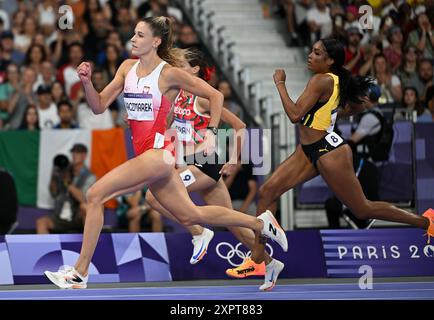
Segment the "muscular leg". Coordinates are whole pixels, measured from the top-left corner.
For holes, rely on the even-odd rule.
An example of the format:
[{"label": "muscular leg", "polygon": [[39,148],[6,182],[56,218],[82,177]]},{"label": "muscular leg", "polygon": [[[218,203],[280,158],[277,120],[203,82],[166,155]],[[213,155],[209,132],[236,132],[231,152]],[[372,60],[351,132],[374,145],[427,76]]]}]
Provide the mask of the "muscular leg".
[{"label": "muscular leg", "polygon": [[[210,188],[212,186],[216,183],[213,179],[209,177],[194,166],[191,165],[186,168],[177,168],[178,175],[188,169],[192,172],[196,180],[195,182],[187,187],[187,193],[194,192]],[[160,213],[164,216],[176,222],[180,223],[176,218],[157,201],[149,189],[146,195],[146,200],[151,207]],[[191,226],[184,226],[193,236],[202,234],[203,230],[203,227],[199,225],[193,225]]]},{"label": "muscular leg", "polygon": [[[227,188],[222,179],[220,179],[214,186],[208,189],[201,192],[202,197],[206,204],[211,205],[216,205],[229,208],[232,208],[232,204],[230,196]],[[255,234],[251,229],[239,227],[228,227],[227,229],[244,245],[251,250],[254,246]],[[266,253],[265,261],[268,263],[271,261],[271,257]]]},{"label": "muscular leg", "polygon": [[425,217],[414,214],[398,208],[387,202],[375,201],[370,201],[366,199],[360,184],[354,172],[352,161],[352,153],[349,146],[345,145],[321,157],[318,162],[318,170],[328,185],[335,194],[354,214],[359,219],[365,220],[370,218],[409,224],[420,228],[427,229],[429,225],[429,220]]},{"label": "muscular leg", "polygon": [[[261,187],[259,191],[259,200],[257,206],[257,216],[266,210],[285,192],[299,184],[309,180],[316,176],[318,173],[315,168],[304,153],[300,145],[299,144],[292,155],[282,163],[279,166],[267,181]],[[265,258],[265,242],[258,232],[255,235],[255,244],[252,253],[252,259],[257,263],[261,263]]]},{"label": "muscular leg", "polygon": [[128,161],[117,167],[108,173],[95,183],[87,192],[87,211],[83,236],[83,241],[80,255],[75,265],[76,270],[81,274],[85,276],[87,274],[88,268],[96,246],[103,223],[103,205],[107,200],[135,187],[142,185],[144,183],[148,184],[158,179],[164,178],[172,172],[173,166],[166,163],[163,159],[163,150],[149,150],[139,156]]}]

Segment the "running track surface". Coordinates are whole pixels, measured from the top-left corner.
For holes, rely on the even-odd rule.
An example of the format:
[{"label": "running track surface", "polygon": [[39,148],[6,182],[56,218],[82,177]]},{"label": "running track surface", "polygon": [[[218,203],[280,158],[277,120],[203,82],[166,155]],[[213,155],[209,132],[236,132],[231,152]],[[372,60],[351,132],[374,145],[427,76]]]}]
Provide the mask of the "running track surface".
[{"label": "running track surface", "polygon": [[355,279],[355,283],[311,284],[285,284],[277,285],[271,292],[260,292],[257,285],[193,286],[176,286],[175,282],[173,287],[136,287],[124,288],[120,287],[112,288],[90,288],[83,290],[73,290],[49,289],[45,286],[41,289],[27,290],[20,289],[4,290],[0,287],[0,300],[22,299],[27,300],[134,300],[239,300],[241,295],[245,300],[334,300],[338,299],[353,300],[376,300],[389,299],[398,300],[427,299],[434,300],[434,282],[388,282],[378,283],[374,282],[372,290],[360,290]]}]

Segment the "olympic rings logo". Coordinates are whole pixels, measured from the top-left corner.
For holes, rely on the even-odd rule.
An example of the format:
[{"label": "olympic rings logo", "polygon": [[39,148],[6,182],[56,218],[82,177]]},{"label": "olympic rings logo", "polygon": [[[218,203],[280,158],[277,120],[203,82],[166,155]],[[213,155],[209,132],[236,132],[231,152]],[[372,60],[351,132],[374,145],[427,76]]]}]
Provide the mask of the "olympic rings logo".
[{"label": "olympic rings logo", "polygon": [[[238,243],[235,247],[230,244],[231,243],[225,242],[220,242],[216,247],[216,252],[219,257],[226,260],[234,267],[238,267],[242,262],[238,264],[234,263],[232,259],[236,254],[243,262],[245,258],[251,257],[251,251],[246,252],[242,251],[239,249],[242,244],[243,243]],[[271,257],[273,256],[273,248],[267,242],[266,246],[266,250]],[[226,246],[230,249],[229,250],[224,256],[220,250],[221,246]]]}]

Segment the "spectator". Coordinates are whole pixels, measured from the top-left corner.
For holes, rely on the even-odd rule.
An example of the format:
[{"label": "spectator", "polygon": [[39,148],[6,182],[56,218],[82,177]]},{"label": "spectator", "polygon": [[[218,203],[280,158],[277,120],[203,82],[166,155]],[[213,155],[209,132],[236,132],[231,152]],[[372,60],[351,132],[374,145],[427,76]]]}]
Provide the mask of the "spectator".
[{"label": "spectator", "polygon": [[[358,13],[358,8],[354,5],[350,5],[346,7],[345,19],[346,21],[344,27],[345,29],[354,28],[359,28]],[[363,39],[363,34],[362,37]]]},{"label": "spectator", "polygon": [[247,214],[255,216],[256,214],[256,204],[255,200],[258,189],[258,187],[256,179],[253,175],[253,166],[251,163],[245,164],[238,163],[236,169],[234,173],[228,177],[224,177],[224,181],[229,190],[230,196],[231,196],[233,209],[239,211],[243,212]]},{"label": "spectator", "polygon": [[419,61],[418,70],[418,74],[417,78],[409,82],[409,86],[412,86],[416,88],[421,101],[425,101],[426,90],[432,85],[434,80],[433,73],[433,63],[431,59],[424,58]]},{"label": "spectator", "polygon": [[382,94],[379,100],[379,103],[382,104],[392,103],[401,101],[402,95],[401,83],[398,77],[392,74],[389,67],[383,54],[378,54],[374,57],[373,64],[373,75],[381,89]]},{"label": "spectator", "polygon": [[381,20],[380,24],[380,28],[377,39],[376,40],[377,43],[381,44],[381,47],[384,48],[388,47],[390,44],[387,39],[387,36],[389,32],[389,29],[396,25],[396,24],[392,16],[388,15],[385,15]]},{"label": "spectator", "polygon": [[[43,60],[50,60],[51,62],[52,54],[49,44],[48,46],[46,42],[46,37],[41,33],[37,33],[34,38],[32,44],[34,45],[38,45],[44,48],[44,52],[46,53],[46,59]],[[56,40],[55,38],[54,42]],[[56,37],[57,39],[57,36]]]},{"label": "spectator", "polygon": [[199,49],[200,51],[200,44],[196,33],[191,26],[187,24],[182,24],[179,30],[178,47],[182,48],[183,49],[191,47],[195,47]]},{"label": "spectator", "polygon": [[55,73],[55,69],[53,65],[50,61],[43,61],[40,65],[40,72],[38,75],[37,80],[33,87],[35,92],[40,85],[48,86],[52,86],[52,85],[56,79]]},{"label": "spectator", "polygon": [[63,100],[66,100],[67,98],[64,88],[61,82],[59,81],[54,81],[51,87],[51,93],[53,102],[57,105]]},{"label": "spectator", "polygon": [[183,17],[182,16],[182,11],[174,7],[169,5],[169,1],[167,0],[149,0],[150,7],[150,11],[146,13],[145,17],[151,17],[160,16],[173,17],[175,20],[182,21]]},{"label": "spectator", "polygon": [[[44,0],[44,2],[38,5],[39,17],[39,23],[42,34],[44,40],[44,44],[48,47],[55,41],[56,41],[57,35],[56,27],[57,19],[58,6],[56,5],[56,1],[52,0]],[[49,51],[47,49],[47,54]]]},{"label": "spectator", "polygon": [[50,184],[50,191],[55,203],[52,215],[41,217],[36,222],[37,234],[43,234],[54,232],[58,233],[61,232],[82,231],[85,215],[86,200],[85,195],[87,191],[96,180],[95,175],[86,167],[85,162],[87,155],[87,147],[82,144],[75,144],[70,151],[72,154],[72,162],[70,166],[67,156],[59,155],[54,158],[53,169]]},{"label": "spectator", "polygon": [[130,40],[133,36],[134,35],[134,31],[135,21],[134,23],[133,18],[129,13],[128,15],[129,9],[125,7],[121,7],[119,10],[119,14],[117,16],[118,27],[116,29],[120,37],[122,44],[124,44]]},{"label": "spectator", "polygon": [[388,31],[388,36],[387,38],[390,44],[390,45],[382,51],[389,65],[392,72],[395,72],[401,63],[402,56],[403,36],[399,26],[392,26]]},{"label": "spectator", "polygon": [[103,12],[95,12],[93,15],[90,27],[89,32],[85,37],[84,42],[84,47],[86,51],[86,57],[95,62],[100,52],[104,51],[105,47],[105,42],[109,32],[112,28],[108,23],[106,18]]},{"label": "spectator", "polygon": [[218,82],[217,89],[223,94],[224,98],[223,106],[233,113],[238,117],[243,120],[242,110],[239,104],[233,99],[232,90],[230,85],[228,81],[224,80],[222,80]]},{"label": "spectator", "polygon": [[309,9],[307,13],[307,21],[310,32],[310,45],[321,39],[326,38],[331,35],[332,31],[332,20],[330,14],[330,9],[326,5],[326,0],[315,0],[316,6]]},{"label": "spectator", "polygon": [[26,110],[21,124],[19,128],[21,130],[35,131],[39,131],[40,130],[39,123],[38,111],[36,106],[34,105],[28,105],[28,106]]},{"label": "spectator", "polygon": [[122,60],[120,56],[117,48],[113,45],[109,44],[106,48],[105,53],[106,53],[105,57],[106,57],[105,61],[103,61],[102,67],[106,72],[108,76],[108,80],[109,82],[113,79],[115,75],[117,70],[121,64]]},{"label": "spectator", "polygon": [[83,129],[88,129],[92,130],[97,129],[110,129],[114,127],[113,120],[110,112],[107,108],[102,114],[94,114],[92,110],[85,100],[84,97],[84,93],[81,87],[78,93],[78,97],[80,98],[79,103],[77,109],[77,118],[79,127]]},{"label": "spectator", "polygon": [[24,53],[28,50],[37,31],[37,25],[36,21],[33,17],[29,16],[27,16],[24,21],[23,33],[19,34],[17,34],[14,40],[15,46],[17,49]]},{"label": "spectator", "polygon": [[118,201],[119,205],[116,212],[118,217],[118,226],[122,228],[128,227],[128,232],[141,232],[144,218],[146,218],[146,224],[151,225],[151,232],[163,232],[163,224],[161,215],[150,207],[145,201],[146,187],[145,189],[118,197]]},{"label": "spectator", "polygon": [[24,116],[25,111],[28,104],[32,104],[36,101],[32,90],[32,86],[36,78],[35,73],[32,68],[26,68],[23,73],[21,80],[19,75],[18,66],[14,64],[10,64],[7,69],[7,82],[0,84],[0,105],[6,105],[5,109],[6,109],[9,115],[6,127],[10,129],[17,129],[20,125]]},{"label": "spectator", "polygon": [[52,102],[51,91],[51,87],[40,85],[37,90],[38,100],[38,104],[37,104],[39,120],[39,125],[42,130],[46,129],[50,129],[56,126],[60,121],[58,114],[56,105]]},{"label": "spectator", "polygon": [[62,101],[57,105],[58,113],[60,120],[59,124],[58,124],[53,128],[56,129],[76,129],[79,127],[74,123],[73,118],[73,105],[66,100]]},{"label": "spectator", "polygon": [[76,71],[76,69],[81,62],[82,62],[84,57],[83,52],[83,46],[77,42],[73,42],[69,47],[69,62],[65,65],[59,68],[57,77],[60,82],[65,86],[66,93],[69,98],[73,99],[77,92],[73,92],[73,86],[75,91],[79,85],[81,86],[79,77]]},{"label": "spectator", "polygon": [[412,87],[405,87],[403,91],[403,98],[401,104],[402,109],[405,109],[401,112],[396,112],[394,116],[394,120],[406,119],[411,121],[413,118],[416,123],[416,118],[421,115],[426,111],[423,106],[419,99],[418,94],[416,88]]},{"label": "spectator", "polygon": [[312,0],[296,0],[295,5],[295,14],[296,30],[299,36],[300,43],[298,44],[305,46],[310,46],[310,33],[307,18],[307,14],[312,5]]},{"label": "spectator", "polygon": [[425,105],[429,112],[425,112],[420,116],[417,118],[417,122],[427,122],[431,123],[434,122],[434,86],[430,86],[427,90],[426,94]]},{"label": "spectator", "polygon": [[344,28],[344,26],[345,16],[342,14],[338,14],[332,17],[332,19],[333,29],[331,37],[336,39],[340,42],[343,43],[347,43],[347,33]]},{"label": "spectator", "polygon": [[14,46],[14,36],[12,32],[10,31],[3,31],[1,35],[1,45],[3,49],[3,59],[10,61],[15,64],[19,66],[21,66],[24,62],[25,58],[25,54],[20,51],[15,49]]},{"label": "spectator", "polygon": [[26,54],[25,62],[25,66],[29,66],[33,68],[36,72],[39,75],[41,71],[41,65],[43,61],[46,61],[47,57],[47,55],[44,47],[36,44],[32,44],[29,48]]},{"label": "spectator", "polygon": [[12,20],[11,32],[15,35],[16,33],[17,35],[22,33],[24,29],[24,21],[26,17],[26,12],[21,10],[16,10],[13,15]]},{"label": "spectator", "polygon": [[364,51],[360,44],[363,37],[363,35],[358,27],[351,27],[346,30],[348,42],[348,44],[345,48],[345,58],[344,67],[349,70],[350,70],[353,75],[358,75],[360,67],[364,64]]},{"label": "spectator", "polygon": [[432,26],[426,14],[422,13],[417,17],[417,21],[418,25],[417,29],[413,31],[409,34],[407,45],[412,45],[417,47],[423,54],[424,58],[434,59],[434,37],[432,31]]},{"label": "spectator", "polygon": [[418,51],[415,46],[407,46],[404,51],[404,54],[401,65],[397,71],[397,74],[402,82],[402,86],[405,87],[409,86],[411,82],[415,82],[418,77],[417,69]]},{"label": "spectator", "polygon": [[413,19],[413,13],[411,5],[407,2],[402,2],[398,9],[397,23],[398,27],[399,25],[402,33],[403,33],[403,37],[405,41],[407,40],[411,31],[415,29],[416,25],[416,24]]},{"label": "spectator", "polygon": [[[111,31],[108,35],[107,39],[106,40],[106,47],[110,45],[112,45],[116,47],[118,51],[121,60],[127,59],[129,55],[129,54],[122,43],[119,33],[116,31]],[[102,65],[107,58],[106,55],[106,51],[102,51],[98,56],[97,65]]]},{"label": "spectator", "polygon": [[83,26],[83,30],[82,30],[84,34],[89,34],[87,33],[91,32],[93,31],[88,28],[91,26],[93,18],[96,13],[98,13],[102,12],[102,7],[99,0],[87,0],[85,9],[83,12],[83,19],[84,23]]}]

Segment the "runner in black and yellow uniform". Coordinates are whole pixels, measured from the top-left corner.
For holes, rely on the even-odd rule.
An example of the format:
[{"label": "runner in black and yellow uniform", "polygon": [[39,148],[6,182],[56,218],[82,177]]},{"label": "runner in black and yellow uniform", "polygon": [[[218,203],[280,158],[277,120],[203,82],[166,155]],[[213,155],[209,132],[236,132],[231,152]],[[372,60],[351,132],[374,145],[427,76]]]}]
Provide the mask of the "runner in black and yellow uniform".
[{"label": "runner in black and yellow uniform", "polygon": [[[297,123],[300,136],[300,143],[293,154],[280,165],[260,189],[260,195],[257,207],[257,213],[261,213],[269,207],[284,193],[297,185],[307,181],[320,174],[334,193],[354,214],[358,219],[378,219],[406,223],[427,230],[428,236],[434,236],[434,209],[429,209],[421,216],[405,211],[385,202],[374,202],[367,200],[353,169],[351,148],[333,130],[337,115],[338,108],[342,108],[344,112],[360,112],[363,108],[363,101],[371,81],[365,78],[353,78],[349,72],[343,68],[344,58],[344,48],[336,39],[324,39],[315,43],[308,59],[308,67],[314,74],[303,92],[295,104],[289,96],[285,84],[286,76],[284,70],[275,70],[274,79],[285,111],[292,123]],[[278,276],[283,268],[282,264],[273,262],[266,265],[266,274],[264,283],[260,290],[271,290],[274,286]],[[265,241],[257,233],[252,258],[257,264],[264,261]]]}]

